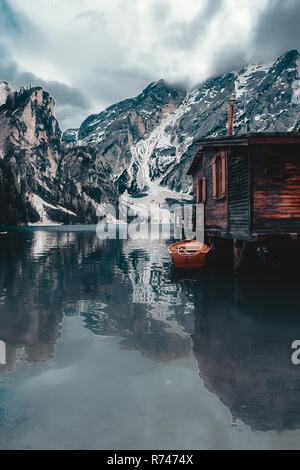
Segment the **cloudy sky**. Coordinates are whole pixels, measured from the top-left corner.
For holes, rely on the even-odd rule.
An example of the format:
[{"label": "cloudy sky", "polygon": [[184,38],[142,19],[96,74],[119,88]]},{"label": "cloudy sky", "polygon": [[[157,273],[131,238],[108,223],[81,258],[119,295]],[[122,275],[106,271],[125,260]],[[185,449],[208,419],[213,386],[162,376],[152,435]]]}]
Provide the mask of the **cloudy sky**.
[{"label": "cloudy sky", "polygon": [[62,128],[77,127],[88,114],[100,111],[110,104],[137,94],[150,82],[163,78],[170,83],[179,84],[189,88],[211,75],[238,68],[244,64],[272,60],[290,49],[300,49],[300,0],[0,0],[0,79],[8,80],[15,88],[29,83],[42,85],[55,97],[57,105],[57,115],[61,122]]}]

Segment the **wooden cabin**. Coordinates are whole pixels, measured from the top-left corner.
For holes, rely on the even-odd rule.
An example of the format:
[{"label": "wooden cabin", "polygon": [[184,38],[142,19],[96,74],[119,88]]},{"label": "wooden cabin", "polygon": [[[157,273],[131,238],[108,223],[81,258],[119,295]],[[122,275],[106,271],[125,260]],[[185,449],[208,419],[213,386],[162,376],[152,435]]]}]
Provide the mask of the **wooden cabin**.
[{"label": "wooden cabin", "polygon": [[223,137],[206,139],[198,142],[199,150],[193,161],[188,173],[193,177],[193,185],[194,203],[199,204],[204,204],[205,236],[208,243],[212,243],[219,238],[233,239],[234,257],[234,264],[237,269],[242,261],[243,254],[248,242],[259,242],[261,247],[276,237],[283,237],[300,242],[300,134],[286,133],[263,134],[258,133],[239,136],[230,135]]}]

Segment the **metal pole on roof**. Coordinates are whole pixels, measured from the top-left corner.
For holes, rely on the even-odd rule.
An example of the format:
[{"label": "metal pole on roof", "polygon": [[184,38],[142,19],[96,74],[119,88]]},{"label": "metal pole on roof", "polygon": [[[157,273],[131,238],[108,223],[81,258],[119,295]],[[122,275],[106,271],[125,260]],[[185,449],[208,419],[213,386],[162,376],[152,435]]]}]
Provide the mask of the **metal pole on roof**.
[{"label": "metal pole on roof", "polygon": [[233,97],[229,99],[229,110],[228,129],[228,136],[232,136],[233,135],[234,119],[235,108],[237,100]]}]

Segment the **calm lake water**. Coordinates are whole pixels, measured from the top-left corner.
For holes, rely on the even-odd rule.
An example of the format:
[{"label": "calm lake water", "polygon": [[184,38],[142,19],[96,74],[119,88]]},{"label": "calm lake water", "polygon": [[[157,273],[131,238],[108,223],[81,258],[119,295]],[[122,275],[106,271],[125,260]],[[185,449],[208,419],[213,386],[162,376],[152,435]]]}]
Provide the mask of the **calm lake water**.
[{"label": "calm lake water", "polygon": [[229,271],[210,268],[200,273],[196,279],[176,275],[171,271],[167,249],[171,240],[98,240],[94,228],[63,229],[41,230],[25,229],[13,231],[0,236],[0,339],[6,344],[6,365],[0,365],[0,449],[261,449],[284,448],[300,449],[300,366],[293,365],[291,359],[293,340],[300,339],[299,280],[282,273],[259,273],[236,277]]}]

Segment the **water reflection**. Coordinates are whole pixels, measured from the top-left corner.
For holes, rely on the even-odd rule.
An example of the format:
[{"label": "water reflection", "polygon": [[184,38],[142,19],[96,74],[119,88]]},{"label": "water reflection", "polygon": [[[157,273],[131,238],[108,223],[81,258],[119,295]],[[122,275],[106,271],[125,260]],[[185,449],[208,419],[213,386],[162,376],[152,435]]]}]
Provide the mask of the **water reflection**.
[{"label": "water reflection", "polygon": [[234,419],[240,419],[253,429],[265,431],[271,430],[300,429],[300,413],[298,404],[300,387],[300,368],[293,365],[291,359],[292,352],[291,347],[293,341],[300,336],[299,293],[297,280],[271,275],[257,274],[240,278],[232,278],[226,273],[213,274],[194,285],[195,319],[195,334],[193,338],[193,347],[201,375],[207,388],[221,399],[224,404],[230,409]]},{"label": "water reflection", "polygon": [[[215,395],[230,410],[234,422],[240,420],[254,430],[267,431],[280,431],[300,428],[300,415],[297,404],[300,385],[300,369],[291,363],[291,343],[300,337],[299,295],[295,281],[262,275],[237,278],[228,273],[205,270],[198,278],[172,275],[167,250],[168,240],[99,240],[93,231],[26,231],[11,232],[0,240],[0,339],[6,343],[6,364],[0,366],[0,372],[14,371],[16,362],[43,363],[54,359],[57,343],[60,338],[63,318],[73,321],[79,318],[83,320],[85,328],[97,336],[121,338],[121,348],[141,353],[146,358],[157,363],[170,364],[175,360],[195,357],[201,377],[207,390]],[[204,400],[202,387],[193,392]]]},{"label": "water reflection", "polygon": [[180,285],[172,285],[169,279],[168,258],[164,252],[165,242],[153,241],[147,244],[143,241],[98,240],[94,232],[64,233],[49,231],[11,233],[0,245],[0,290],[1,294],[0,315],[0,325],[1,337],[7,344],[7,363],[0,370],[11,370],[15,367],[16,358],[42,362],[53,358],[55,345],[59,337],[60,327],[63,314],[68,316],[81,315],[85,320],[86,327],[96,334],[124,337],[123,347],[139,350],[146,356],[156,361],[187,355],[191,350],[191,340],[189,335],[192,331],[193,323],[191,314],[193,310],[192,294]]},{"label": "water reflection", "polygon": [[169,273],[169,262],[164,248],[166,243],[153,241],[146,245],[144,241],[123,241],[121,258],[117,262],[112,263],[110,258],[111,248],[108,249],[108,257],[103,259],[103,263],[113,264],[113,275],[109,283],[100,283],[97,287],[97,300],[86,297],[79,300],[73,300],[64,304],[63,310],[66,315],[80,315],[84,317],[86,327],[96,334],[107,336],[121,336],[123,339],[122,346],[127,349],[140,351],[145,356],[155,361],[162,361],[189,355],[191,351],[191,335],[194,326],[193,317],[192,293],[187,290],[185,286],[171,284]]},{"label": "water reflection", "polygon": [[36,263],[32,254],[37,250],[34,235],[28,237],[16,234],[11,234],[6,237],[2,237],[0,245],[0,332],[1,339],[6,345],[6,364],[0,366],[0,371],[11,370],[15,367],[16,359],[25,359],[30,362],[47,360],[53,358],[55,348],[59,335],[59,325],[62,318],[62,314],[57,297],[59,289],[56,274],[51,271],[51,258],[45,257],[44,263]]}]

